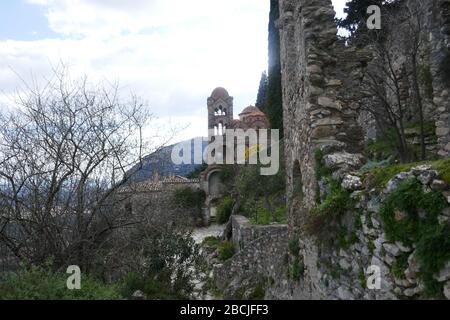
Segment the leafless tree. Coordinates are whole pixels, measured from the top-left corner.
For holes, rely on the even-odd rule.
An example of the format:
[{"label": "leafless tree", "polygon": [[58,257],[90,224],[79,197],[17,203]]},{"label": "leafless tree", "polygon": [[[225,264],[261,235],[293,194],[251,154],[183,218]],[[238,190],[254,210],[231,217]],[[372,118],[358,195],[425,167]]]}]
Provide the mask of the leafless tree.
[{"label": "leafless tree", "polygon": [[107,239],[107,235],[113,230],[138,223],[125,217],[122,212],[113,209],[117,198],[111,195],[131,178],[126,172],[131,166],[142,163],[142,158],[148,147],[143,138],[143,129],[151,118],[145,105],[135,97],[123,102],[116,85],[91,86],[85,78],[72,81],[64,70],[56,70],[53,78],[41,89],[27,87],[27,93],[19,95],[17,108],[7,114],[2,114],[0,120],[0,202],[2,209],[0,213],[0,242],[21,261],[36,264],[42,263],[51,258],[56,266],[62,268],[70,264],[76,264],[88,269],[92,263],[93,252]]},{"label": "leafless tree", "polygon": [[373,60],[369,65],[366,71],[364,84],[366,99],[362,109],[372,114],[380,128],[393,129],[396,137],[396,149],[402,162],[408,162],[414,160],[405,133],[405,128],[410,120],[412,114],[417,116],[420,127],[421,159],[426,159],[425,132],[424,126],[425,120],[423,98],[421,93],[422,89],[419,82],[419,56],[423,46],[423,21],[425,14],[424,6],[419,1],[411,0],[405,6],[406,10],[393,12],[385,11],[383,15],[385,29],[367,34],[366,42],[373,53]]}]

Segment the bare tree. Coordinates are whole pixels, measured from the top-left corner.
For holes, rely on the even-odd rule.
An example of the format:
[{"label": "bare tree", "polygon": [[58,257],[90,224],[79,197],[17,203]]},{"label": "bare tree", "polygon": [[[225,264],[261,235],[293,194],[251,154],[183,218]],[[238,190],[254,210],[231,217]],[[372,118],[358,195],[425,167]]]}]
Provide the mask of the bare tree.
[{"label": "bare tree", "polygon": [[366,42],[372,50],[374,58],[367,68],[364,84],[368,100],[374,102],[363,105],[362,109],[372,114],[381,128],[392,129],[397,137],[395,145],[401,161],[406,162],[414,160],[405,133],[405,127],[412,118],[418,118],[420,129],[421,160],[426,160],[425,131],[424,127],[425,123],[424,104],[419,81],[419,57],[424,45],[423,37],[425,9],[422,2],[415,0],[405,2],[405,10],[386,10],[383,16],[385,28],[380,31],[374,31],[367,35]]},{"label": "bare tree", "polygon": [[396,147],[399,155],[402,162],[408,162],[411,158],[409,154],[405,133],[405,115],[407,106],[404,99],[402,88],[402,82],[405,76],[404,72],[394,66],[394,62],[393,51],[390,43],[385,39],[378,39],[372,43],[371,48],[374,55],[374,59],[368,67],[365,75],[364,86],[367,94],[366,98],[370,98],[372,103],[362,105],[362,109],[372,114],[381,128],[392,128],[395,132],[397,138]]},{"label": "bare tree", "polygon": [[92,254],[106,238],[110,231],[135,223],[114,210],[116,198],[111,195],[130,178],[126,171],[132,166],[142,164],[142,157],[147,148],[142,135],[143,129],[151,117],[146,108],[135,96],[123,103],[116,85],[90,86],[86,78],[72,81],[64,71],[57,70],[53,79],[48,82],[43,89],[27,88],[27,95],[19,95],[17,108],[8,114],[0,116],[0,202],[2,207],[0,219],[0,241],[21,261],[38,264],[52,258],[56,267],[63,267],[69,264],[76,264],[88,269],[91,263]]},{"label": "bare tree", "polygon": [[411,67],[411,75],[416,104],[417,104],[417,110],[419,117],[420,133],[421,155],[421,160],[426,160],[425,129],[424,130],[425,120],[423,101],[419,80],[419,55],[423,45],[424,18],[426,13],[425,6],[423,1],[411,0],[407,3],[406,22],[405,35],[404,40],[405,54]]}]

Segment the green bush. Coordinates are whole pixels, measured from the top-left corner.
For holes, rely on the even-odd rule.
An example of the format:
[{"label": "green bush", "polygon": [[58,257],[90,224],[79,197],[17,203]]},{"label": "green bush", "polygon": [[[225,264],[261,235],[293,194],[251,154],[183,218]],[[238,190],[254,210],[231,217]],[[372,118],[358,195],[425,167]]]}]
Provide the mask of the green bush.
[{"label": "green bush", "polygon": [[340,218],[349,210],[353,210],[354,202],[351,198],[349,192],[343,189],[337,181],[330,180],[330,189],[324,201],[311,210],[306,227],[308,232],[315,235],[322,234],[327,237],[333,234],[333,230],[339,223]]},{"label": "green bush", "polygon": [[[417,257],[421,266],[420,275],[424,282],[427,296],[438,296],[442,294],[441,286],[433,279],[433,275],[445,266],[446,262],[450,260],[450,227],[447,225],[439,225],[437,217],[447,205],[446,200],[440,192],[434,191],[425,193],[421,184],[415,179],[411,179],[401,183],[396,191],[389,195],[380,208],[380,213],[388,240],[393,241],[400,241],[409,245],[415,244]],[[405,214],[405,217],[399,218],[398,212]]]},{"label": "green bush", "polygon": [[291,267],[291,276],[293,280],[298,281],[303,277],[304,272],[305,268],[303,263],[300,259],[299,257],[295,257],[293,263]]},{"label": "green bush", "polygon": [[174,290],[167,286],[165,282],[159,280],[157,276],[152,275],[148,275],[144,276],[139,274],[134,273],[130,273],[123,279],[120,285],[120,291],[121,295],[129,299],[131,299],[134,292],[138,290],[142,291],[145,295],[147,300],[173,300],[184,299],[189,298],[182,295],[178,292]]},{"label": "green bush", "polygon": [[66,284],[69,274],[57,273],[38,267],[32,267],[13,273],[4,273],[0,275],[0,299],[9,300],[116,300],[123,299],[118,286],[114,285],[108,286],[90,276],[82,274],[81,281],[81,290],[69,290]]},{"label": "green bush", "polygon": [[195,208],[200,209],[204,204],[206,197],[204,190],[194,190],[188,187],[185,187],[180,189],[176,190],[173,196],[173,201],[175,205],[185,208]]},{"label": "green bush", "polygon": [[220,244],[218,251],[219,255],[219,259],[222,261],[225,261],[231,258],[235,253],[235,247],[233,243],[229,241],[225,241]]},{"label": "green bush", "polygon": [[269,225],[273,223],[283,224],[287,224],[287,211],[285,207],[279,207],[275,209],[275,218],[272,214],[267,208],[262,205],[262,200],[257,203],[256,208],[253,208],[254,212],[252,213],[249,209],[251,218],[250,220],[252,224],[257,225]]},{"label": "green bush", "polygon": [[296,238],[290,240],[288,243],[289,252],[292,256],[297,257],[299,256],[300,246],[299,242],[299,238],[298,237],[294,237]]},{"label": "green bush", "polygon": [[216,220],[218,224],[223,224],[228,222],[231,215],[234,203],[233,199],[229,196],[222,198],[217,207],[216,216]]}]

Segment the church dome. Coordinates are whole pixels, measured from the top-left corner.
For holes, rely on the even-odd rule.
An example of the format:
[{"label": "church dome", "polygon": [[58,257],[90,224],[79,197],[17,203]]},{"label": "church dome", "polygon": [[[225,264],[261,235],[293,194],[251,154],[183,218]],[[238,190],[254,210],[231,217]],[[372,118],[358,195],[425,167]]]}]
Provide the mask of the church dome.
[{"label": "church dome", "polygon": [[254,106],[250,106],[246,108],[238,115],[241,116],[247,116],[260,115],[264,116],[265,115],[258,107]]},{"label": "church dome", "polygon": [[218,88],[214,89],[211,95],[211,98],[216,99],[214,100],[221,99],[226,99],[230,97],[228,91],[222,87],[216,87]]}]

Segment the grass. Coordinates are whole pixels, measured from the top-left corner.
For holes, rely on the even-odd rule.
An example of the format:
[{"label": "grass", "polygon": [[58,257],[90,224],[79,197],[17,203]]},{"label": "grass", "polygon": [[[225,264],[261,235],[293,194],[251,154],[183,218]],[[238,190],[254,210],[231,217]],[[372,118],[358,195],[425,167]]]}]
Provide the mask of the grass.
[{"label": "grass", "polygon": [[287,211],[285,207],[280,207],[275,209],[275,220],[272,218],[274,218],[271,212],[268,210],[263,206],[258,204],[255,212],[250,219],[250,222],[254,225],[269,225],[274,223],[279,224],[286,224],[287,222]]},{"label": "grass", "polygon": [[405,271],[408,267],[408,261],[409,253],[404,253],[397,257],[395,261],[390,268],[393,275],[398,279],[405,279]]},{"label": "grass", "polygon": [[81,282],[81,290],[69,290],[65,284],[69,275],[62,273],[57,273],[45,268],[37,267],[32,267],[20,271],[16,273],[4,273],[0,274],[0,299],[7,300],[122,300],[126,298],[120,294],[120,289],[118,285],[107,285],[91,276],[86,275],[82,275]]},{"label": "grass", "polygon": [[365,180],[369,184],[370,188],[375,188],[379,190],[383,189],[391,179],[398,174],[402,172],[406,172],[411,170],[411,169],[420,165],[431,165],[432,168],[438,172],[439,178],[446,182],[446,183],[450,184],[450,159],[446,159],[446,160],[428,161],[412,163],[392,165],[380,167],[375,168],[366,173]]},{"label": "grass", "polygon": [[207,237],[203,240],[202,245],[202,246],[206,248],[208,252],[211,252],[217,250],[222,242],[219,237]]},{"label": "grass", "polygon": [[333,233],[331,229],[337,226],[341,217],[348,211],[353,210],[354,202],[351,198],[349,192],[343,189],[337,181],[331,180],[330,183],[330,189],[324,201],[318,205],[311,211],[307,224],[307,231],[311,234],[319,235],[327,232],[330,237]]},{"label": "grass", "polygon": [[231,259],[229,258],[233,257],[236,251],[235,247],[233,243],[229,241],[225,241],[220,244],[218,248],[219,258],[221,261],[225,261]]}]

